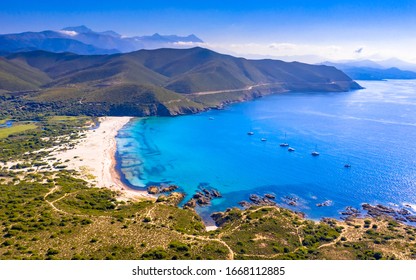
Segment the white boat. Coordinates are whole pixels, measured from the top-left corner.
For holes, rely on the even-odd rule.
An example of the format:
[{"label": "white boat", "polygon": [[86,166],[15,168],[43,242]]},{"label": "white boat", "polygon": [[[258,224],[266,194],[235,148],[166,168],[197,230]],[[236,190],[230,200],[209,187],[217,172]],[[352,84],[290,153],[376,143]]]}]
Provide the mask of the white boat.
[{"label": "white boat", "polygon": [[250,135],[254,135],[254,132],[251,131],[246,134]]},{"label": "white boat", "polygon": [[295,149],[291,147],[290,148],[289,146],[288,151],[291,152],[295,151]]},{"label": "white boat", "polygon": [[262,140],[263,142],[268,140],[265,138],[261,138],[261,142]]},{"label": "white boat", "polygon": [[281,148],[282,147],[288,147],[289,145],[286,141],[286,132],[285,134],[285,139],[284,137],[285,141],[286,142],[280,143]]},{"label": "white boat", "polygon": [[310,154],[313,156],[319,156],[320,155],[318,151],[317,150],[317,146],[315,146],[315,150]]}]

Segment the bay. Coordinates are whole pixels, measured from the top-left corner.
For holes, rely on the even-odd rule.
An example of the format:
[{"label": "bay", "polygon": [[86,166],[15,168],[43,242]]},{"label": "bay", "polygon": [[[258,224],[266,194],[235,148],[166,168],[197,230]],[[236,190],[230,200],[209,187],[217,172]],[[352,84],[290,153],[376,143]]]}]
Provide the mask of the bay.
[{"label": "bay", "polygon": [[[149,185],[165,183],[178,185],[186,195],[185,202],[196,192],[201,184],[217,189],[222,193],[223,198],[213,200],[211,206],[196,209],[209,224],[210,213],[237,206],[239,201],[248,199],[249,195],[271,193],[276,194],[276,202],[285,207],[303,212],[311,219],[340,216],[339,212],[347,206],[359,208],[362,203],[377,203],[399,206],[407,204],[416,206],[416,80],[390,80],[386,81],[358,81],[366,89],[355,91],[338,93],[288,93],[271,95],[252,101],[230,105],[223,110],[214,110],[194,115],[175,117],[155,117],[135,119],[122,129],[117,137],[117,151],[118,167],[124,178],[132,187],[140,189]],[[285,196],[298,197],[298,205],[294,207],[284,204]],[[296,151],[290,152],[278,145],[282,142],[288,142]],[[327,200],[333,201],[330,207],[315,206]],[[320,154],[316,158],[310,154],[316,149]],[[254,135],[247,135],[250,130]],[[343,167],[348,163],[350,168]]]}]

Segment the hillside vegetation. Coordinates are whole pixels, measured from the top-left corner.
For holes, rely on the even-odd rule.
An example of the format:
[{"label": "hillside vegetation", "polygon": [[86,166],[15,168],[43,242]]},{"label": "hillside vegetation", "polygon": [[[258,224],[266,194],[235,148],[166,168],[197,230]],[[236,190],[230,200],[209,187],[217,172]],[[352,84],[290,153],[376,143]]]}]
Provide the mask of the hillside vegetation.
[{"label": "hillside vegetation", "polygon": [[[342,72],[333,67],[318,65],[310,65],[296,62],[290,63],[273,60],[249,60],[216,53],[210,50],[197,47],[190,49],[172,49],[142,50],[130,53],[109,55],[78,55],[70,53],[54,53],[39,51],[12,54],[0,60],[0,90],[10,93],[20,105],[30,108],[56,108],[61,114],[74,115],[82,114],[95,115],[118,115],[127,114],[135,116],[158,115],[176,115],[197,112],[214,107],[220,107],[227,103],[246,100],[272,93],[290,91],[347,91],[361,87]],[[21,91],[32,91],[27,94]]]}]

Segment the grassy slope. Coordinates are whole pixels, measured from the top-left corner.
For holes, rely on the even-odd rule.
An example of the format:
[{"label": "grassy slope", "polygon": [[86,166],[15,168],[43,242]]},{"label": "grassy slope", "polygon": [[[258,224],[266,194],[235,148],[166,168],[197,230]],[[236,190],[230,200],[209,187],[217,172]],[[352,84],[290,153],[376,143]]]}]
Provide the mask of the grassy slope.
[{"label": "grassy slope", "polygon": [[28,64],[43,71],[56,80],[49,85],[60,86],[78,84],[95,84],[116,82],[120,83],[125,82],[139,84],[148,84],[166,87],[171,90],[182,93],[227,89],[239,89],[253,84],[278,82],[293,83],[327,83],[333,81],[342,81],[351,82],[348,76],[332,67],[309,65],[301,63],[289,63],[272,60],[250,60],[224,55],[203,48],[181,49],[162,49],[150,51],[140,51],[124,54],[101,56],[79,56],[72,54],[53,54],[45,52],[36,52],[11,55],[8,58],[14,61],[24,61]]},{"label": "grassy slope", "polygon": [[88,188],[85,182],[71,177],[70,173],[62,172],[60,174],[40,173],[29,176],[18,184],[2,184],[0,190],[0,216],[3,222],[1,227],[4,234],[0,248],[0,259],[211,259],[411,259],[416,251],[415,239],[416,229],[388,220],[354,220],[347,223],[332,220],[318,223],[303,219],[291,211],[275,207],[258,207],[243,211],[235,209],[226,212],[227,222],[219,229],[212,232],[205,232],[203,223],[193,211],[180,209],[165,202],[118,202],[116,193],[105,189]]},{"label": "grassy slope", "polygon": [[[213,107],[221,106],[227,103],[246,100],[266,94],[288,90],[297,91],[345,91],[357,86],[348,76],[332,67],[311,65],[270,60],[250,60],[224,55],[202,48],[190,49],[163,49],[148,51],[144,50],[126,54],[83,56],[67,53],[56,54],[40,51],[14,54],[7,57],[9,64],[21,65],[49,76],[53,80],[38,82],[35,87],[42,85],[42,90],[37,93],[26,96],[21,105],[33,110],[59,110],[59,114],[120,115],[126,114],[136,116],[161,115],[174,115],[198,112]],[[211,96],[186,96],[185,94],[206,91],[224,91]],[[15,87],[22,87],[21,83],[12,83]],[[13,85],[9,85],[4,89],[11,90]],[[32,101],[43,104],[36,106]]]},{"label": "grassy slope", "polygon": [[35,68],[33,68],[23,62],[11,62],[0,57],[0,88],[4,90],[13,91],[38,89],[41,85],[51,80],[46,74]]},{"label": "grassy slope", "polygon": [[[0,189],[0,213],[4,235],[0,250],[0,259],[155,259],[169,259],[173,258],[184,259],[210,258],[219,259],[225,258],[228,252],[224,245],[216,241],[198,237],[203,234],[203,225],[199,217],[191,211],[182,210],[165,204],[156,204],[146,201],[126,204],[117,201],[113,192],[103,189],[87,188],[84,182],[74,179],[62,173],[53,180],[51,175],[38,174],[39,178],[49,178],[48,183],[42,184],[24,181],[16,185],[2,185]],[[25,205],[20,204],[24,201]]]}]

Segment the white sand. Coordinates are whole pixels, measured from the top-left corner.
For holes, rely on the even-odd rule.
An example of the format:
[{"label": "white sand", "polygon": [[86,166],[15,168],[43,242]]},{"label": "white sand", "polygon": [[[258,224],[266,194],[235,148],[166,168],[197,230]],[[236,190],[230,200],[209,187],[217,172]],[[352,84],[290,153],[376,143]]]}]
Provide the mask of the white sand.
[{"label": "white sand", "polygon": [[[90,130],[86,132],[86,137],[82,139],[80,143],[73,149],[50,154],[60,159],[69,167],[67,168],[76,170],[81,173],[81,177],[98,187],[105,187],[117,191],[121,191],[124,199],[134,199],[146,197],[153,198],[147,191],[141,191],[130,189],[121,182],[118,174],[115,169],[115,162],[116,142],[115,138],[119,130],[131,120],[131,117],[104,117],[100,119],[100,125],[98,129],[94,130]],[[69,162],[64,161],[69,160]]]}]

